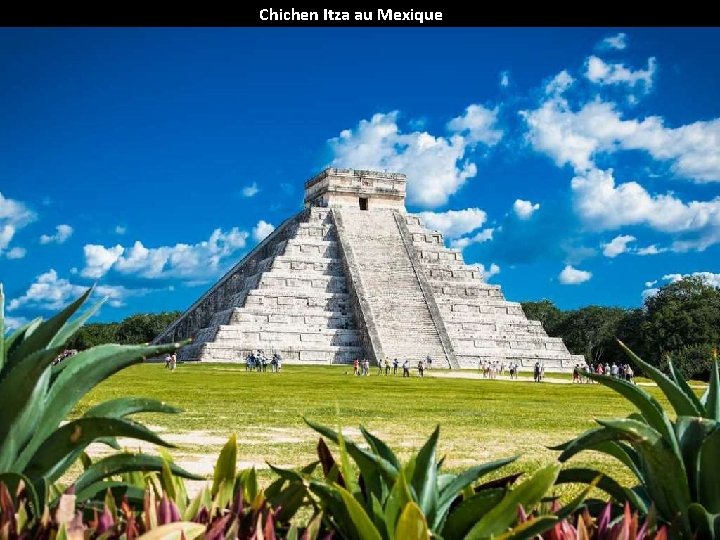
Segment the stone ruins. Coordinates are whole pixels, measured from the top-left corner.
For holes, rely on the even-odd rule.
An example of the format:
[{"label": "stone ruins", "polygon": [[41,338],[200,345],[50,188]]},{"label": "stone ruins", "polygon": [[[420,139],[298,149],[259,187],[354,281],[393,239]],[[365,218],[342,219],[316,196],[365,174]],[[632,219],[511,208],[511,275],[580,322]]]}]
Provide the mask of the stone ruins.
[{"label": "stone ruins", "polygon": [[519,303],[506,301],[499,287],[484,282],[480,269],[464,263],[461,252],[445,247],[442,234],[425,228],[419,218],[405,211],[406,176],[395,173],[330,168],[305,182],[305,209],[282,223],[161,334],[154,342],[161,343],[192,338],[194,342],[180,350],[179,357],[185,360],[240,362],[252,351],[261,349],[267,354],[280,353],[285,363],[312,364],[350,363],[356,358],[368,358],[373,362],[396,358],[416,362],[431,355],[433,367],[476,368],[482,360],[517,363],[526,369],[541,361],[547,371],[568,371],[584,357],[570,355],[561,339],[548,337],[540,322],[527,319]]}]

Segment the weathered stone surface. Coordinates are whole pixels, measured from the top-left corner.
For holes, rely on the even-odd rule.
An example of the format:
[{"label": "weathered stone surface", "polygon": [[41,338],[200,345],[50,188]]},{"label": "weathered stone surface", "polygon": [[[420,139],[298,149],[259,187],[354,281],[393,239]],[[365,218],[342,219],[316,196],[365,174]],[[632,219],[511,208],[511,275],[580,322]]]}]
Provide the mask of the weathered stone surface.
[{"label": "weathered stone surface", "polygon": [[358,357],[367,357],[376,362],[388,357],[417,361],[431,355],[434,367],[475,368],[482,361],[515,362],[526,368],[540,361],[548,371],[569,370],[583,358],[571,356],[560,339],[548,337],[539,322],[527,320],[519,303],[505,301],[499,286],[484,283],[480,269],[465,264],[460,252],[446,247],[441,233],[425,229],[417,216],[407,214],[404,208],[405,178],[402,174],[330,168],[306,183],[305,210],[285,221],[157,338],[157,343],[193,338],[193,343],[180,351],[180,359],[211,361],[242,361],[252,351],[279,352],[287,363],[349,363]]}]

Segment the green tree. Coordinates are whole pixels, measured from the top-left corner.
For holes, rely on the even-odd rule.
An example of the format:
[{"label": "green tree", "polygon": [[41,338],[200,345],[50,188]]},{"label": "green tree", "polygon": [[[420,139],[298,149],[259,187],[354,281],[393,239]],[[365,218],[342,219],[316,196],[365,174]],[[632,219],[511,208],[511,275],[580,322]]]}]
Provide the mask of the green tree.
[{"label": "green tree", "polygon": [[649,358],[655,365],[659,365],[664,355],[691,346],[708,345],[717,345],[720,341],[720,288],[708,284],[700,277],[687,277],[664,286],[654,295],[647,298],[645,302],[645,320],[641,328],[647,347]]},{"label": "green tree", "polygon": [[129,317],[120,322],[87,324],[68,342],[68,348],[83,350],[95,346],[108,343],[131,344],[147,343],[152,341],[158,334],[179,317],[180,312],[165,312],[154,314],[136,314]]},{"label": "green tree", "polygon": [[567,312],[562,322],[558,328],[558,332],[571,352],[575,354],[583,354],[589,363],[620,361],[621,355],[616,340],[620,323],[626,314],[624,309],[616,307],[594,306],[590,306]]},{"label": "green tree", "polygon": [[557,337],[559,328],[565,318],[565,314],[551,301],[547,299],[538,301],[524,302],[520,303],[528,319],[540,321],[548,335],[553,337]]}]

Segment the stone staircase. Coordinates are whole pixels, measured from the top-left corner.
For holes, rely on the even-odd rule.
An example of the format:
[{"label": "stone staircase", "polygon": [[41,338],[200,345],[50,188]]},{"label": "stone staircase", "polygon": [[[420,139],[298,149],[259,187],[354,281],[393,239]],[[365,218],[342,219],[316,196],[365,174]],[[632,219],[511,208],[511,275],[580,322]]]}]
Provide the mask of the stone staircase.
[{"label": "stone staircase", "polygon": [[[177,323],[157,339],[157,343],[171,341],[184,335],[193,335],[193,343],[180,351],[180,359],[242,363],[251,351],[262,350],[268,355],[278,351],[286,362],[314,364],[321,363],[351,363],[355,358],[363,356],[363,348],[348,297],[347,282],[342,263],[338,255],[335,229],[328,209],[311,208],[285,223],[247,256],[221,281],[185,313]],[[200,321],[205,312],[212,314]]]},{"label": "stone staircase", "polygon": [[343,225],[341,233],[343,242],[352,253],[356,273],[364,293],[366,319],[370,319],[377,332],[379,355],[391,358],[408,359],[415,363],[430,354],[437,367],[448,367],[448,360],[430,311],[395,219],[396,211],[387,209],[369,210],[365,211],[351,208],[333,208],[332,212]]}]

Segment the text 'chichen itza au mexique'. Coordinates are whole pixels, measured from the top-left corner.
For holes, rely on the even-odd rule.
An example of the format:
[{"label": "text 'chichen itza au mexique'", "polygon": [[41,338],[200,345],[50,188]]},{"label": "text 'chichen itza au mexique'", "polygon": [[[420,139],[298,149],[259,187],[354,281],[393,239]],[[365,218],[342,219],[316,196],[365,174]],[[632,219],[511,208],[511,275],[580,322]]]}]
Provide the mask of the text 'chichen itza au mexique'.
[{"label": "text 'chichen itza au mexique'", "polygon": [[305,209],[288,219],[237,264],[155,340],[159,343],[193,338],[193,342],[180,351],[181,360],[240,362],[252,351],[279,352],[286,363],[315,364],[348,363],[364,357],[376,362],[385,358],[416,361],[431,356],[434,367],[476,368],[482,360],[518,363],[526,369],[541,361],[547,371],[570,370],[577,362],[584,363],[583,357],[571,356],[560,338],[549,338],[539,322],[527,319],[519,303],[506,301],[498,285],[485,284],[480,269],[464,263],[461,252],[445,247],[442,234],[426,229],[419,218],[405,212],[406,178],[404,174],[329,168],[305,183]]}]

